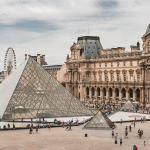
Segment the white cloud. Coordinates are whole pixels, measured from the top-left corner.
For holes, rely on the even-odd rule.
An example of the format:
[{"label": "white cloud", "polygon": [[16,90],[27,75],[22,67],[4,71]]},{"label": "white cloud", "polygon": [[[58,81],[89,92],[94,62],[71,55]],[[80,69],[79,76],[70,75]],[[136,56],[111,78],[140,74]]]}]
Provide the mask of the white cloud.
[{"label": "white cloud", "polygon": [[[0,49],[1,54],[0,57],[0,70],[3,70],[3,62],[6,51],[8,47],[13,47],[16,53],[18,66],[24,59],[24,53],[35,55],[38,53],[46,55],[46,61],[50,64],[64,63],[67,54],[70,54],[70,46],[75,42],[79,36],[84,36],[88,34],[88,25],[90,30],[90,35],[96,36],[100,36],[100,38],[103,48],[107,48],[116,47],[120,46],[125,47],[129,50],[131,45],[135,45],[139,37],[140,37],[145,33],[147,25],[149,24],[150,20],[149,14],[150,12],[149,5],[150,7],[150,1],[142,0],[91,0],[76,0],[72,1],[68,0],[7,0],[3,1],[0,1]],[[140,38],[140,42],[142,46],[142,42]]]}]

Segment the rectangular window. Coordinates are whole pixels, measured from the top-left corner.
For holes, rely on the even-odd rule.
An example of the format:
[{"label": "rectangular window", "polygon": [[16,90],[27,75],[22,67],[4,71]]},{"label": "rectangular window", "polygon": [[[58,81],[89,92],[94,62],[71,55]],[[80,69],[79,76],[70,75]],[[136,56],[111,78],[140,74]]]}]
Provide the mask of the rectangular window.
[{"label": "rectangular window", "polygon": [[101,68],[101,64],[100,62],[100,66]]},{"label": "rectangular window", "polygon": [[102,81],[102,77],[101,73],[99,77],[100,81]]},{"label": "rectangular window", "polygon": [[150,42],[148,42],[148,52],[150,52]]},{"label": "rectangular window", "polygon": [[132,62],[133,61],[130,62],[131,66],[133,65]]},{"label": "rectangular window", "polygon": [[113,67],[113,62],[111,62],[111,67]]},{"label": "rectangular window", "polygon": [[125,60],[124,62],[124,66],[126,66]]},{"label": "rectangular window", "polygon": [[105,67],[107,67],[107,63],[105,63]]},{"label": "rectangular window", "polygon": [[96,65],[94,62],[94,67],[95,69]]},{"label": "rectangular window", "polygon": [[113,81],[113,73],[111,73],[111,81]]},{"label": "rectangular window", "polygon": [[119,73],[117,73],[117,81],[119,81]]},{"label": "rectangular window", "polygon": [[130,76],[130,81],[133,82],[133,73],[131,73]]},{"label": "rectangular window", "polygon": [[140,65],[140,61],[138,59],[138,67]]},{"label": "rectangular window", "polygon": [[119,67],[119,62],[117,62],[117,66]]},{"label": "rectangular window", "polygon": [[124,81],[126,81],[126,73],[124,73]]},{"label": "rectangular window", "polygon": [[89,64],[87,62],[87,68],[89,68]]},{"label": "rectangular window", "polygon": [[140,79],[140,73],[138,73],[137,76],[137,80],[139,83]]},{"label": "rectangular window", "polygon": [[105,73],[105,81],[107,81],[107,73]]}]

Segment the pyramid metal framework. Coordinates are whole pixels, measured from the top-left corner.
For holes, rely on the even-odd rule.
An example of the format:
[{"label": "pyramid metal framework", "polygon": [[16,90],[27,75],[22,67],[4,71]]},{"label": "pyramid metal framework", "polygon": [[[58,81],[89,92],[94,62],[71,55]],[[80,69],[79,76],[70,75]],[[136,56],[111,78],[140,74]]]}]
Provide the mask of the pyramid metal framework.
[{"label": "pyramid metal framework", "polygon": [[4,80],[0,86],[0,116],[2,119],[23,118],[39,118],[43,117],[45,118],[56,117],[79,116],[93,116],[93,113],[88,109],[73,95],[64,87],[51,75],[39,64],[32,58],[30,57],[17,68],[9,77]]},{"label": "pyramid metal framework", "polygon": [[123,110],[128,111],[129,110],[130,111],[134,109],[132,108],[135,108],[129,99],[127,102],[126,100],[126,102],[122,107]]},{"label": "pyramid metal framework", "polygon": [[95,116],[91,119],[92,120],[88,122],[83,128],[84,129],[100,130],[111,130],[113,126],[113,122],[106,116],[100,111],[98,111],[96,115],[95,113]]}]

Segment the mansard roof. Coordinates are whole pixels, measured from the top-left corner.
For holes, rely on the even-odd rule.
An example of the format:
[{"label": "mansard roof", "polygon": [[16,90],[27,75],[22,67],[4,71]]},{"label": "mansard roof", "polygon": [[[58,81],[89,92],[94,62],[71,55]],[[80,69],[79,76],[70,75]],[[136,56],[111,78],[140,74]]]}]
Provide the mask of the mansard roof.
[{"label": "mansard roof", "polygon": [[77,44],[81,46],[80,47],[84,50],[85,58],[87,59],[91,59],[92,57],[96,58],[98,56],[99,58],[101,54],[100,50],[103,49],[103,48],[100,42],[100,38],[96,36],[84,36],[82,37],[78,37],[78,39]]}]

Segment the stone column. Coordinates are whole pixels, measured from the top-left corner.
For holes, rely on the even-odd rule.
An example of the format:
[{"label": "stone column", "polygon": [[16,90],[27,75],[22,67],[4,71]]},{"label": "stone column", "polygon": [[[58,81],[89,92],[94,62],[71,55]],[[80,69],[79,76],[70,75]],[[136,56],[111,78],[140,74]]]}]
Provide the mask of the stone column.
[{"label": "stone column", "polygon": [[98,94],[97,90],[97,87],[95,87],[95,100],[97,100],[97,95],[98,97],[97,92]]},{"label": "stone column", "polygon": [[92,99],[92,94],[91,87],[89,87],[89,94],[90,102]]},{"label": "stone column", "polygon": [[129,95],[128,90],[130,90],[126,88],[126,100],[128,100],[129,99]]},{"label": "stone column", "polygon": [[106,88],[106,100],[109,100],[108,95],[108,88]]},{"label": "stone column", "polygon": [[112,91],[112,98],[115,103],[115,88],[113,88]]},{"label": "stone column", "polygon": [[136,91],[137,90],[133,89],[133,101],[136,101]]},{"label": "stone column", "polygon": [[142,103],[142,89],[140,87],[140,103]]},{"label": "stone column", "polygon": [[119,100],[123,101],[122,100],[122,97],[121,88],[119,88]]}]

